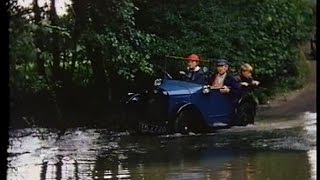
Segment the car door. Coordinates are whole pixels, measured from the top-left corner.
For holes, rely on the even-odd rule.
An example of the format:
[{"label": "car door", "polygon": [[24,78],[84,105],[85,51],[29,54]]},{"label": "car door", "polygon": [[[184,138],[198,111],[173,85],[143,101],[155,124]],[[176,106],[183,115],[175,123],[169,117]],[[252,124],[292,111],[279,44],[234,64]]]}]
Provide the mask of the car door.
[{"label": "car door", "polygon": [[197,97],[194,97],[193,101],[194,100],[202,113],[208,125],[213,126],[214,124],[221,123],[227,123],[229,122],[234,111],[233,100],[230,94],[225,94],[221,93],[218,89],[213,89],[208,93],[198,93]]}]

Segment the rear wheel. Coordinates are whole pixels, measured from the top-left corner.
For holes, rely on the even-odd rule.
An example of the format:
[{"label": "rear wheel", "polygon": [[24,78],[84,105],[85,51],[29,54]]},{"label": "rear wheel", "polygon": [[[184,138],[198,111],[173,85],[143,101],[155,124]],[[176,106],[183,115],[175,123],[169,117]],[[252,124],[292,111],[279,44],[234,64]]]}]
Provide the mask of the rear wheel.
[{"label": "rear wheel", "polygon": [[253,98],[254,97],[245,97],[239,104],[236,113],[236,119],[235,123],[236,125],[245,126],[249,124],[254,124],[254,120],[256,113],[256,104]]}]

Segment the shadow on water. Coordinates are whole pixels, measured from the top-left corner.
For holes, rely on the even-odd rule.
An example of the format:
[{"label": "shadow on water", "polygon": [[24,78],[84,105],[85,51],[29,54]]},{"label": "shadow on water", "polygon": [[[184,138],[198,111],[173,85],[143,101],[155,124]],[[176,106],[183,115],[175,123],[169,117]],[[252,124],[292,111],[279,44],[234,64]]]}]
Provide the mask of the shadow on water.
[{"label": "shadow on water", "polygon": [[158,136],[133,136],[125,132],[117,133],[101,129],[70,129],[63,131],[55,129],[23,129],[10,131],[10,140],[7,179],[30,179],[34,180],[41,179],[224,179],[298,179],[315,179],[316,173],[315,166],[316,143],[315,128],[316,120],[314,114],[305,113],[305,123],[292,123],[290,127],[279,128],[279,124],[269,125],[263,123],[249,127],[236,127],[211,134],[182,136],[178,134]]}]

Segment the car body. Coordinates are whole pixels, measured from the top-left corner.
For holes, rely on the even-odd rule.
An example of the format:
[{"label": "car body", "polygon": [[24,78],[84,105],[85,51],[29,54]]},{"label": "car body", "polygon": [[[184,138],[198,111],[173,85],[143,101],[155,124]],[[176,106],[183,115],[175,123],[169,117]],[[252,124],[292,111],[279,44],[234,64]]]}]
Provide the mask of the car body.
[{"label": "car body", "polygon": [[229,94],[224,94],[219,91],[219,89],[212,89],[208,86],[179,80],[169,79],[156,79],[153,87],[140,93],[128,93],[129,96],[125,103],[126,120],[128,129],[132,129],[140,132],[163,133],[173,133],[177,132],[181,133],[194,132],[206,132],[211,129],[222,126],[227,127],[234,125],[245,125],[254,123],[254,118],[257,104],[255,100],[251,95],[247,95],[237,98],[236,98]]}]

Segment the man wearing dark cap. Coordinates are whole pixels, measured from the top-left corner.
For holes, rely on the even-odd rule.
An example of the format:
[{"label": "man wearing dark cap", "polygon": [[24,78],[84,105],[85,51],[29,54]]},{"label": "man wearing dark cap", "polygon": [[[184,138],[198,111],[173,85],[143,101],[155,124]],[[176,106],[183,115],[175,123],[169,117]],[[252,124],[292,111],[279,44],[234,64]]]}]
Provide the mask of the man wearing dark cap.
[{"label": "man wearing dark cap", "polygon": [[227,60],[223,59],[219,59],[216,63],[217,72],[209,79],[209,85],[213,86],[212,87],[212,88],[219,89],[221,93],[228,94],[232,94],[236,96],[239,95],[240,91],[240,85],[235,79],[233,76],[228,74],[229,64]]},{"label": "man wearing dark cap", "polygon": [[199,66],[199,64],[201,60],[200,56],[195,54],[190,54],[186,59],[188,62],[188,66],[186,70],[187,71],[179,71],[179,73],[183,75],[183,80],[199,84],[206,84],[207,82],[207,73],[204,69]]}]

